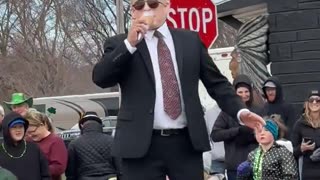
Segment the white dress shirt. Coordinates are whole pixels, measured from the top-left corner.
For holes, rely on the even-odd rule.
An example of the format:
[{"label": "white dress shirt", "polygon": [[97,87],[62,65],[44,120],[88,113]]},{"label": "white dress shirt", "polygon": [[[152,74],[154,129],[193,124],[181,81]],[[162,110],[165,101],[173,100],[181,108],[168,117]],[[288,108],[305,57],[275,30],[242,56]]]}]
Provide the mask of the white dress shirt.
[{"label": "white dress shirt", "polygon": [[[171,33],[170,32],[166,23],[165,22],[162,26],[157,29],[163,36],[163,39],[170,50],[175,72],[178,82],[180,94],[182,112],[178,118],[174,120],[169,117],[164,110],[163,99],[163,92],[161,80],[161,76],[159,66],[157,48],[158,39],[154,35],[154,30],[147,31],[147,32],[144,36],[144,40],[145,40],[148,48],[152,63],[154,73],[155,81],[156,97],[154,113],[154,122],[153,129],[178,129],[183,128],[187,126],[184,103],[182,94],[181,87],[180,79],[176,60],[176,56],[175,49]],[[132,54],[138,49],[131,46],[127,39],[124,42],[129,52]],[[239,120],[239,116],[242,111],[249,111],[246,109],[242,109],[237,114]]]},{"label": "white dress shirt", "polygon": [[[154,124],[153,129],[178,129],[186,127],[187,123],[186,118],[183,98],[181,90],[181,86],[178,67],[177,65],[175,49],[172,37],[170,32],[166,23],[165,22],[162,26],[157,29],[163,36],[163,39],[168,47],[170,51],[179,87],[181,103],[182,112],[178,118],[174,120],[169,117],[164,110],[163,97],[163,92],[161,80],[161,76],[159,66],[157,48],[158,39],[154,35],[154,30],[147,32],[144,37],[148,48],[152,63],[154,73],[155,81],[156,97],[154,113]],[[136,48],[131,46],[127,40],[124,41],[130,53],[134,53],[136,50]]]}]

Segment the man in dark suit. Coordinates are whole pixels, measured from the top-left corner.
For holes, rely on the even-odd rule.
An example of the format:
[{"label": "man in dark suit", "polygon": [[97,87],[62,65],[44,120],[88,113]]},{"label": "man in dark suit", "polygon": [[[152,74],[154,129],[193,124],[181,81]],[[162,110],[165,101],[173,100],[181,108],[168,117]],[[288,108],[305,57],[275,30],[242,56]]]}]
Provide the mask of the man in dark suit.
[{"label": "man in dark suit", "polygon": [[[104,54],[100,62],[95,65],[93,72],[93,81],[100,87],[105,88],[120,84],[121,90],[121,107],[119,111],[113,150],[114,154],[122,158],[123,180],[164,180],[167,174],[171,180],[203,180],[202,152],[210,150],[209,140],[198,92],[199,79],[203,82],[208,92],[218,103],[223,110],[233,117],[237,117],[245,124],[253,128],[254,126],[261,127],[263,120],[247,110],[235,93],[233,88],[226,78],[222,75],[208,54],[207,50],[203,45],[197,33],[179,29],[169,29],[165,22],[171,3],[167,0],[132,0],[132,22],[131,27],[127,35],[118,35],[107,39],[104,48]],[[152,14],[152,23],[143,17],[144,13]]]}]

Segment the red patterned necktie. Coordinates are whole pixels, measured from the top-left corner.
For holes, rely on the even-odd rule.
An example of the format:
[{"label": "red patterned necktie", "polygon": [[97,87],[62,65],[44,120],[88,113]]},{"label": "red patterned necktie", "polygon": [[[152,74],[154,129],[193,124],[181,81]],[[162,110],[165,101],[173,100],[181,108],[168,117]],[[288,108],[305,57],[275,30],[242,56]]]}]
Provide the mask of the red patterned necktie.
[{"label": "red patterned necktie", "polygon": [[163,39],[163,35],[158,31],[155,31],[154,36],[158,38],[158,42],[157,47],[159,66],[161,78],[163,92],[163,96],[164,110],[168,115],[170,118],[174,120],[178,118],[181,113],[181,102],[179,88],[177,78],[175,74],[174,66],[172,60],[170,51],[165,42]]}]

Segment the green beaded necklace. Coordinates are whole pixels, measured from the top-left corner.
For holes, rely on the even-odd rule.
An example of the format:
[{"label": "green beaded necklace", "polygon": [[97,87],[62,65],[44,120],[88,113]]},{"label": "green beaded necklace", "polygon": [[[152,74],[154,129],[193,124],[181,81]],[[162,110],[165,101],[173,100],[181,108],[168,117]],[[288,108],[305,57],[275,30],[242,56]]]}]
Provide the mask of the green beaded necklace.
[{"label": "green beaded necklace", "polygon": [[3,148],[5,153],[10,157],[16,159],[22,158],[25,154],[26,152],[26,142],[27,141],[23,140],[24,144],[24,149],[20,156],[14,156],[7,152],[6,148],[5,147],[3,142],[2,144],[2,148]]},{"label": "green beaded necklace", "polygon": [[253,178],[255,180],[262,180],[262,170],[264,154],[265,154],[261,149],[260,147],[259,147],[256,152],[254,157],[254,161],[253,174],[254,175]]}]

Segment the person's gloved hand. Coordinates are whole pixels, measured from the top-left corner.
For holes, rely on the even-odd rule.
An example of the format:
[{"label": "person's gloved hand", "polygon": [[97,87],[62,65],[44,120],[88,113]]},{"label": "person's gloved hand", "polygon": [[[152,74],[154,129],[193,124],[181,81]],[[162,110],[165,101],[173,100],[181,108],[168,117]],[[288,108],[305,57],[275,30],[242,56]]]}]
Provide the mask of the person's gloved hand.
[{"label": "person's gloved hand", "polygon": [[249,178],[252,174],[252,167],[250,162],[246,161],[243,162],[238,166],[237,171],[237,179],[239,178],[243,179],[244,178]]},{"label": "person's gloved hand", "polygon": [[315,162],[319,162],[320,160],[320,148],[318,148],[314,151],[313,151],[312,155],[310,157],[311,160]]}]

